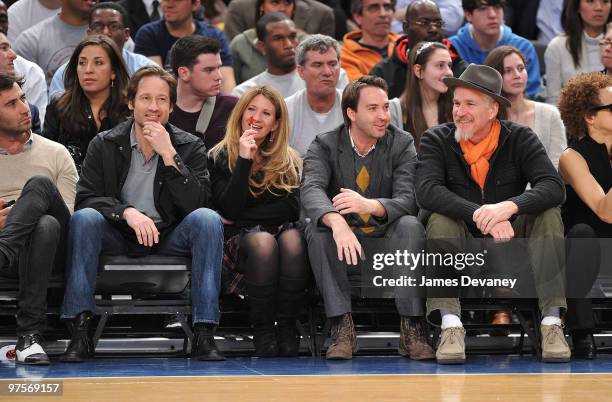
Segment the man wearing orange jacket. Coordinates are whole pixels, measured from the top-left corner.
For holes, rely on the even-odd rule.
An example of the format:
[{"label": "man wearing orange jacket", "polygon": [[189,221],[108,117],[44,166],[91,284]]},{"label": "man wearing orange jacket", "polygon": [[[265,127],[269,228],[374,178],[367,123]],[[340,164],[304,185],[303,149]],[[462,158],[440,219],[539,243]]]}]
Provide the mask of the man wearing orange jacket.
[{"label": "man wearing orange jacket", "polygon": [[383,59],[392,55],[395,41],[400,37],[390,30],[395,6],[395,0],[352,0],[351,7],[353,18],[360,27],[359,31],[350,32],[344,36],[342,48],[341,65],[346,71],[351,81],[368,74],[372,67]]}]

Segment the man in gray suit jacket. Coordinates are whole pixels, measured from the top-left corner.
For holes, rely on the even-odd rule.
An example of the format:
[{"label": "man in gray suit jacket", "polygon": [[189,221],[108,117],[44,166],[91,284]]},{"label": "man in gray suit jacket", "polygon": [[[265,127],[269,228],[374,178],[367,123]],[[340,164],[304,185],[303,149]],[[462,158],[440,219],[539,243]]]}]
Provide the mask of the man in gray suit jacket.
[{"label": "man in gray suit jacket", "polygon": [[[342,108],[344,123],[336,130],[319,135],[310,146],[304,161],[304,176],[301,191],[302,208],[309,221],[306,231],[310,261],[316,281],[324,300],[326,313],[332,324],[332,341],[326,355],[327,359],[350,359],[358,347],[351,315],[351,283],[359,273],[352,265],[359,265],[358,257],[364,257],[362,243],[369,238],[393,239],[409,252],[417,254],[424,249],[425,234],[424,227],[415,217],[417,209],[414,186],[417,157],[412,136],[390,124],[390,116],[386,82],[380,77],[365,76],[348,84],[343,93]],[[423,302],[414,287],[396,290],[396,305],[401,316],[400,354],[417,360],[434,358],[433,350],[425,340],[423,319],[424,313]]]},{"label": "man in gray suit jacket", "polygon": [[[311,34],[318,33],[334,37],[335,29],[335,19],[333,9],[326,5],[314,0],[295,0],[295,10],[292,18],[298,28],[303,31]],[[230,42],[233,37],[246,30],[255,27],[255,12],[256,0],[232,0],[229,5],[225,23],[224,32]]]}]

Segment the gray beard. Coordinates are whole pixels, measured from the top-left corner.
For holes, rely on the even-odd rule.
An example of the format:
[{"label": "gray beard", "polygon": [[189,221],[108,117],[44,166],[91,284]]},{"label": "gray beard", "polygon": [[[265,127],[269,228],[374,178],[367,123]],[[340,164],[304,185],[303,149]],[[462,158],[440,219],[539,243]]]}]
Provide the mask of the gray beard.
[{"label": "gray beard", "polygon": [[462,141],[466,141],[472,138],[473,134],[463,132],[456,128],[454,136],[457,143],[460,143]]}]

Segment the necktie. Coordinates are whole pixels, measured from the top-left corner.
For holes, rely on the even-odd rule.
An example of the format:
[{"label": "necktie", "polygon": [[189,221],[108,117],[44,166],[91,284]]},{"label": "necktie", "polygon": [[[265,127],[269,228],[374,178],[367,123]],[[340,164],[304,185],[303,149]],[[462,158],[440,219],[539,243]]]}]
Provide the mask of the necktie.
[{"label": "necktie", "polygon": [[160,4],[158,0],[154,0],[152,4],[153,8],[153,10],[150,16],[150,20],[153,21],[160,19],[159,7],[159,3]]}]

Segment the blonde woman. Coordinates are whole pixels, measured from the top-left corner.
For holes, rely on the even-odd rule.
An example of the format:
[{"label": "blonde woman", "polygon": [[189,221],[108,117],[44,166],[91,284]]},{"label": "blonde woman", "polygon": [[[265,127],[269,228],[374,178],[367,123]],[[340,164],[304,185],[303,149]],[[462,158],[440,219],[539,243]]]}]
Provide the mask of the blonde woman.
[{"label": "blonde woman", "polygon": [[[289,123],[286,105],[280,93],[271,87],[264,86],[251,89],[240,98],[229,119],[224,139],[209,151],[213,201],[218,211],[226,219],[225,232],[225,267],[234,272],[229,291],[234,292],[246,291],[250,305],[250,315],[254,333],[253,339],[256,355],[260,357],[295,356],[299,351],[299,337],[295,324],[310,277],[306,245],[302,232],[296,224],[299,218],[299,189],[301,170],[301,160],[296,151],[289,147]],[[244,281],[244,290],[240,286]]]}]

